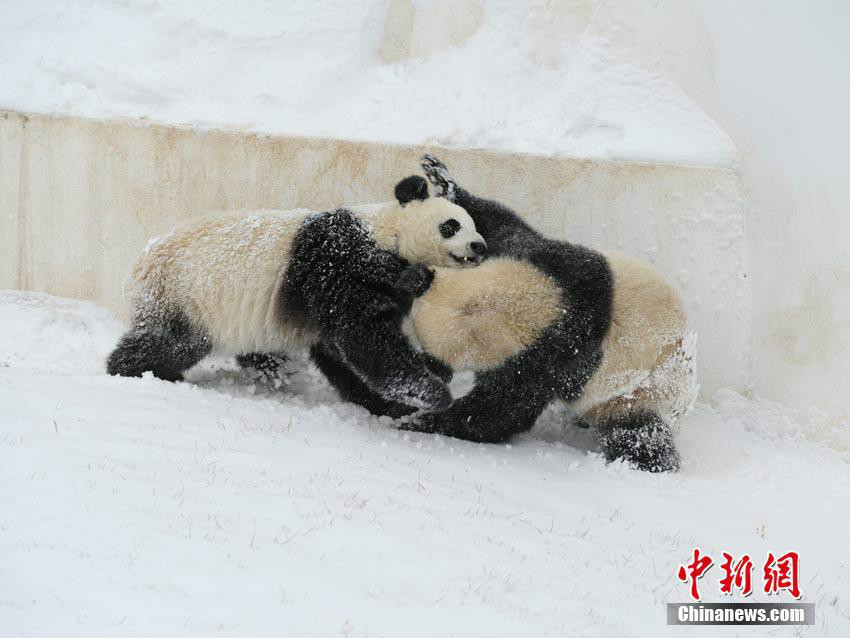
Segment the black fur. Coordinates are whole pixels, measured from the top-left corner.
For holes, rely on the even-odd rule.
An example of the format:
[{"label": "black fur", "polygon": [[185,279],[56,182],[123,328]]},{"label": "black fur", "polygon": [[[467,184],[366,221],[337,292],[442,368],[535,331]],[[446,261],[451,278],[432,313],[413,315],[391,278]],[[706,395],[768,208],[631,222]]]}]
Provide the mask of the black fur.
[{"label": "black fur", "polygon": [[365,408],[371,413],[379,416],[384,415],[396,418],[411,414],[417,409],[402,403],[386,400],[368,387],[351,369],[338,352],[334,351],[333,347],[323,343],[317,343],[311,349],[310,354],[311,358],[323,374],[333,386],[343,400],[357,404]]},{"label": "black fur", "polygon": [[634,465],[637,469],[653,472],[675,471],[679,469],[680,458],[668,425],[655,413],[647,410],[635,410],[629,413],[614,416],[598,428],[597,432],[602,451],[608,461],[622,459]]},{"label": "black fur", "polygon": [[209,338],[182,314],[177,313],[166,317],[151,317],[137,318],[131,330],[122,336],[118,344],[107,360],[107,372],[112,375],[139,377],[143,372],[150,371],[157,377],[171,382],[183,379],[183,373],[201,360],[211,351],[211,343]]},{"label": "black fur", "polygon": [[413,297],[418,297],[425,293],[431,285],[434,279],[435,273],[423,264],[414,264],[402,270],[396,282],[395,287],[399,290],[409,293]]},{"label": "black fur", "polygon": [[439,229],[440,233],[443,238],[448,239],[454,236],[460,229],[461,225],[457,220],[453,219],[449,219],[439,225]]},{"label": "black fur", "polygon": [[510,209],[496,202],[475,197],[455,184],[439,161],[426,155],[422,167],[438,188],[469,213],[486,242],[490,256],[507,256],[529,262],[551,277],[561,288],[566,312],[561,319],[544,331],[532,346],[508,359],[500,367],[477,374],[475,388],[442,413],[423,415],[403,427],[420,431],[437,432],[474,441],[500,442],[531,428],[542,411],[553,400],[559,398],[570,400],[578,397],[601,359],[601,342],[608,328],[611,316],[612,276],[606,261],[602,255],[581,246],[546,238],[534,230]]},{"label": "black fur", "polygon": [[448,383],[452,380],[454,373],[452,368],[435,357],[426,352],[422,352],[421,355],[423,358],[427,367],[439,378],[446,383]]},{"label": "black fur", "polygon": [[412,175],[398,182],[395,188],[395,196],[398,202],[403,206],[413,200],[424,200],[429,198],[427,181],[421,176],[416,175]]},{"label": "black fur", "polygon": [[284,368],[288,358],[282,353],[258,353],[257,352],[241,354],[236,356],[236,361],[240,368],[251,368],[261,373],[269,375],[274,375]]},{"label": "black fur", "polygon": [[236,363],[240,368],[252,370],[255,374],[254,376],[255,380],[268,384],[272,384],[276,381],[281,382],[285,380],[289,375],[286,369],[286,365],[288,358],[283,352],[269,353],[252,352],[241,354],[236,356]]},{"label": "black fur", "polygon": [[[395,419],[412,414],[417,409],[399,402],[386,400],[371,389],[355,374],[339,353],[325,343],[317,343],[311,349],[310,354],[311,358],[338,393],[343,400],[354,403],[363,407],[373,414],[379,416],[388,416]],[[421,353],[423,361],[430,371],[445,383],[451,382],[453,374],[451,368],[426,353]]]},{"label": "black fur", "polygon": [[[310,325],[317,331],[324,347],[313,352],[318,365],[331,371],[336,363],[346,363],[363,384],[377,393],[382,401],[443,410],[452,400],[446,385],[428,370],[424,360],[412,347],[401,331],[401,323],[411,306],[414,294],[426,290],[434,274],[419,265],[411,266],[399,256],[379,248],[365,225],[351,211],[339,209],[310,217],[300,228],[292,247],[290,262],[284,280],[281,311],[285,318]],[[339,388],[344,395],[355,391]],[[332,373],[339,380],[340,374]]]},{"label": "black fur", "polygon": [[[497,202],[476,197],[457,185],[439,159],[426,155],[422,161],[423,170],[442,195],[466,209],[487,242],[490,254],[508,256],[528,261],[552,277],[562,289],[564,306],[567,311],[561,320],[546,330],[531,347],[507,360],[499,367],[477,375],[474,390],[440,414],[425,414],[402,427],[416,431],[437,432],[474,441],[499,442],[531,428],[546,405],[554,399],[576,400],[580,396],[602,357],[601,342],[610,325],[614,279],[604,256],[584,247],[544,237],[519,218],[513,211]],[[668,426],[656,413],[638,411],[615,417],[597,427],[597,434],[607,460],[622,458],[645,470],[664,471],[679,469],[679,458]]]},{"label": "black fur", "polygon": [[[395,417],[413,413],[415,409],[404,405],[386,401],[376,394],[343,363],[343,357],[339,352],[333,353],[334,346],[320,343],[315,345],[311,351],[311,357],[320,369],[345,400],[360,404],[375,415],[387,415]],[[434,279],[434,272],[422,264],[414,264],[402,270],[395,285],[397,289],[416,297],[427,291]],[[287,359],[283,353],[269,353],[253,352],[236,356],[236,362],[242,368],[252,368],[264,376],[272,377],[281,373]],[[439,378],[447,383],[451,378],[451,369],[431,357],[423,353],[424,364]]]}]

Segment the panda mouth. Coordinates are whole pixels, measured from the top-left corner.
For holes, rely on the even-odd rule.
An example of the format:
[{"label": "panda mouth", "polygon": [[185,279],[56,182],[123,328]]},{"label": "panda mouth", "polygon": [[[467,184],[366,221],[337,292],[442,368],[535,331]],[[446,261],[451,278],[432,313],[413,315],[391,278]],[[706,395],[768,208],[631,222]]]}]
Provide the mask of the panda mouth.
[{"label": "panda mouth", "polygon": [[481,256],[457,256],[452,253],[449,253],[455,262],[462,267],[474,267],[478,265],[481,260]]}]

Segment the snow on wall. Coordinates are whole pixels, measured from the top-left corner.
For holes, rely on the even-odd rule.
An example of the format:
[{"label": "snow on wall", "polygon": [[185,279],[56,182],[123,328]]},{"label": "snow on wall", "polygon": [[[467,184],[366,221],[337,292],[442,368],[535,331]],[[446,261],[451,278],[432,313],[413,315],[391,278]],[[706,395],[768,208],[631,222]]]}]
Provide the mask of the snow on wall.
[{"label": "snow on wall", "polygon": [[[123,3],[96,0],[85,5],[57,6],[53,0],[14,0],[0,12],[0,108],[95,117],[144,117],[163,122],[230,126],[290,135],[504,150],[578,157],[610,158],[692,164],[730,165],[736,154],[728,136],[661,72],[632,64],[611,42],[618,28],[596,11],[572,11],[573,3],[491,1],[484,3],[449,1],[398,1],[301,0],[275,3],[263,1],[133,0]],[[410,18],[407,53],[429,53],[388,64],[381,60],[388,7]],[[436,34],[453,33],[461,15],[469,16],[453,42]]]}]

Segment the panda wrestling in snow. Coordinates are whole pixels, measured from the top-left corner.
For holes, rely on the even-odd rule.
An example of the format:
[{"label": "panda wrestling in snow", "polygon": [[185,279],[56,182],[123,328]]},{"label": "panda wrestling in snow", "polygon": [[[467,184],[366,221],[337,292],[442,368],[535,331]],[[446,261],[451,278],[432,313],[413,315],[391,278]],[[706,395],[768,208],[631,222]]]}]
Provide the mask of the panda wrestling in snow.
[{"label": "panda wrestling in snow", "polygon": [[[679,456],[672,437],[678,422],[693,401],[696,389],[692,337],[686,333],[685,316],[679,296],[650,265],[616,252],[597,252],[575,244],[546,238],[527,225],[515,212],[496,202],[478,198],[458,186],[438,159],[426,155],[421,165],[442,196],[465,208],[488,245],[488,260],[472,270],[438,269],[430,288],[413,302],[411,313],[413,338],[428,354],[449,369],[475,370],[475,387],[444,411],[418,414],[401,427],[408,430],[437,433],[479,442],[499,442],[530,429],[549,402],[563,400],[580,425],[594,428],[606,460],[622,459],[645,471],[673,471],[679,468]],[[328,377],[344,397],[374,410],[375,398],[352,374],[341,367]]]},{"label": "panda wrestling in snow", "polygon": [[455,268],[473,266],[482,261],[487,248],[468,213],[445,198],[429,198],[426,180],[414,176],[397,185],[398,201],[354,210],[340,209],[323,213],[263,210],[248,214],[226,214],[196,220],[151,243],[134,266],[125,291],[131,302],[132,325],[107,360],[107,371],[114,375],[139,376],[148,370],[161,379],[174,380],[213,351],[230,354],[283,352],[297,347],[310,347],[313,360],[331,378],[344,369],[348,387],[369,410],[396,416],[420,409],[445,409],[452,400],[447,386],[429,367],[446,372],[412,347],[401,325],[415,295],[426,289],[434,274],[422,264]]},{"label": "panda wrestling in snow", "polygon": [[[602,253],[540,236],[508,208],[459,189],[439,160],[425,157],[423,168],[444,197],[429,198],[423,178],[409,177],[396,187],[398,202],[367,214],[342,210],[316,215],[264,211],[245,218],[223,217],[193,223],[154,245],[140,260],[133,273],[134,323],[108,361],[110,373],[136,376],[147,369],[164,378],[176,378],[214,348],[235,353],[278,352],[294,345],[311,345],[311,356],[344,399],[360,404],[376,414],[409,415],[419,408],[442,409],[450,399],[443,384],[456,368],[476,371],[476,387],[446,410],[416,415],[402,427],[485,442],[503,441],[532,427],[543,409],[553,400],[564,400],[582,424],[594,427],[607,460],[620,458],[651,471],[675,470],[680,462],[671,436],[677,421],[692,402],[694,387],[692,351],[680,299],[650,266],[617,253]],[[427,353],[420,356],[400,333],[401,320],[410,307],[410,338]],[[408,261],[439,265],[430,287],[431,272]],[[485,251],[495,256],[473,270],[456,268],[479,263]]]}]

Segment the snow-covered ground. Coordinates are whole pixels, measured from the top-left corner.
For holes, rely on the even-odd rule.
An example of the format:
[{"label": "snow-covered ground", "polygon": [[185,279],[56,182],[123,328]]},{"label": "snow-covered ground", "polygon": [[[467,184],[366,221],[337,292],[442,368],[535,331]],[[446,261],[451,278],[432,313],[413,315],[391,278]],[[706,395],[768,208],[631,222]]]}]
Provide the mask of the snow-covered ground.
[{"label": "snow-covered ground", "polygon": [[[101,362],[122,330],[114,316],[95,305],[31,293],[0,292],[0,635],[5,636],[340,635],[349,636],[657,635],[665,630],[665,601],[686,601],[686,586],[677,582],[674,571],[696,545],[711,555],[750,553],[759,563],[768,552],[800,551],[803,600],[817,603],[817,626],[803,629],[802,635],[850,636],[850,558],[845,551],[850,525],[848,434],[821,417],[722,392],[690,413],[679,436],[685,467],[676,475],[650,475],[602,462],[586,432],[561,425],[559,410],[549,410],[535,432],[509,445],[477,445],[439,437],[400,433],[388,422],[338,400],[313,369],[301,364],[284,389],[275,389],[217,361],[201,366],[186,383],[108,377]],[[766,634],[770,630],[739,627],[732,632],[679,627],[676,634]],[[716,566],[701,582],[705,600],[718,601]],[[770,635],[797,634],[789,627],[772,629]],[[757,591],[749,601],[768,600]]]},{"label": "snow-covered ground", "polygon": [[[560,7],[549,0],[491,0],[483,4],[480,27],[461,45],[390,64],[378,57],[389,3],[385,0],[289,0],[285,2],[258,0],[199,2],[195,0],[92,0],[82,3],[48,0],[13,0],[3,3],[0,18],[0,108],[95,117],[142,117],[161,122],[234,127],[273,133],[399,143],[433,143],[449,146],[683,164],[730,165],[738,155],[728,135],[643,53],[621,43],[623,28],[603,5],[585,15],[567,3]],[[434,0],[416,0],[415,5],[426,12]]]}]

